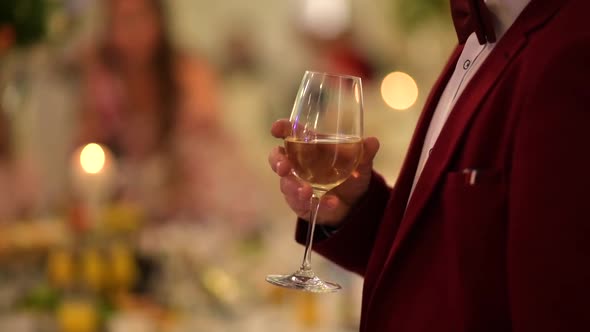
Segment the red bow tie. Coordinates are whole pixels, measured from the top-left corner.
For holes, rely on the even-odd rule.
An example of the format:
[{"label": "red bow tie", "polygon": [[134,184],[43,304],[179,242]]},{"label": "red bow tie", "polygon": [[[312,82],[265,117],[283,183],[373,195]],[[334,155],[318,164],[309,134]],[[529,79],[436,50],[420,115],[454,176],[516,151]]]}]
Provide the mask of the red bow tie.
[{"label": "red bow tie", "polygon": [[460,44],[464,44],[469,36],[474,32],[476,33],[479,43],[483,45],[487,42],[493,43],[496,42],[496,37],[493,24],[492,15],[483,0],[451,0],[451,12],[458,38]]}]

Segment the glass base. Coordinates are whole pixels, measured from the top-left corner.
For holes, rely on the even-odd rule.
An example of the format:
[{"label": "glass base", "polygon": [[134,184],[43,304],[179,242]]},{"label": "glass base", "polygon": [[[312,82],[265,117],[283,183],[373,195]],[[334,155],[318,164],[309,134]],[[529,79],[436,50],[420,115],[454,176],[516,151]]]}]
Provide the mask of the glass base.
[{"label": "glass base", "polygon": [[286,288],[316,293],[330,293],[340,291],[341,286],[335,283],[327,282],[321,280],[310,271],[300,270],[290,275],[269,275],[266,277],[266,281],[274,285]]}]

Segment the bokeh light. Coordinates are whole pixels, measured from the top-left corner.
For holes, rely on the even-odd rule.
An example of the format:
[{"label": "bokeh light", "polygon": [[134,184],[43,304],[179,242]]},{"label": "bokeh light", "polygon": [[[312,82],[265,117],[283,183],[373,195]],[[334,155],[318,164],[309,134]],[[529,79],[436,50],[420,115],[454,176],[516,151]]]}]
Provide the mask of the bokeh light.
[{"label": "bokeh light", "polygon": [[105,152],[103,148],[98,144],[94,143],[90,143],[85,146],[81,151],[80,156],[80,164],[82,168],[86,173],[95,174],[99,173],[103,169],[105,165]]},{"label": "bokeh light", "polygon": [[405,110],[414,105],[418,97],[418,87],[414,79],[408,74],[401,72],[392,72],[383,79],[381,86],[381,93],[383,99],[388,106],[396,110]]},{"label": "bokeh light", "polygon": [[351,20],[350,3],[345,0],[304,0],[302,4],[302,9],[300,13],[300,22],[304,30],[317,36],[324,39],[330,39],[335,38],[342,33],[349,27]]}]

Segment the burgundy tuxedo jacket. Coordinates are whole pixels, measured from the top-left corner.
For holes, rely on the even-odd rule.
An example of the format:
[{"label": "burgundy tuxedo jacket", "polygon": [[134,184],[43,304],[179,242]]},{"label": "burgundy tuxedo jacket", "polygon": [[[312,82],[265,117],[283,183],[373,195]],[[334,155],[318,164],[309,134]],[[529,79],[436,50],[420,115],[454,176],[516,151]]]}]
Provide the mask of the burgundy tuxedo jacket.
[{"label": "burgundy tuxedo jacket", "polygon": [[[590,331],[590,0],[532,0],[482,65],[459,98],[440,135],[409,202],[409,195],[430,119],[461,52],[460,45],[454,52],[428,99],[394,189],[388,188],[380,176],[374,175],[368,192],[336,233],[327,238],[317,232],[315,250],[340,265],[364,276],[361,332],[501,332]],[[307,224],[299,221],[297,231],[298,241],[304,240]],[[477,177],[473,183],[464,173],[477,169]]]}]

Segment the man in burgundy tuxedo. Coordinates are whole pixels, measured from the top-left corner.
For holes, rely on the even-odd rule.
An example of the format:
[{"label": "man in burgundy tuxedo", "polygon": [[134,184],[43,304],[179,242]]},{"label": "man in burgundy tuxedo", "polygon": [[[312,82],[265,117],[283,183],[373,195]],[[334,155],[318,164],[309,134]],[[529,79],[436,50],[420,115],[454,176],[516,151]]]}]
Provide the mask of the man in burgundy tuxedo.
[{"label": "man in burgundy tuxedo", "polygon": [[[590,1],[584,0],[451,0],[453,17],[460,41],[427,101],[396,184],[392,189],[372,169],[371,162],[379,146],[376,138],[367,138],[364,143],[365,155],[356,175],[326,196],[320,217],[321,228],[316,232],[314,249],[338,264],[365,277],[360,331],[433,332],[501,332],[590,331]],[[282,148],[275,148],[269,156],[271,167],[281,178],[281,190],[292,209],[302,218],[307,217],[311,190],[290,174],[291,167]],[[273,136],[282,137],[288,133],[288,123],[279,120],[272,128]],[[302,242],[308,223],[300,219],[297,226],[297,239]]]}]

